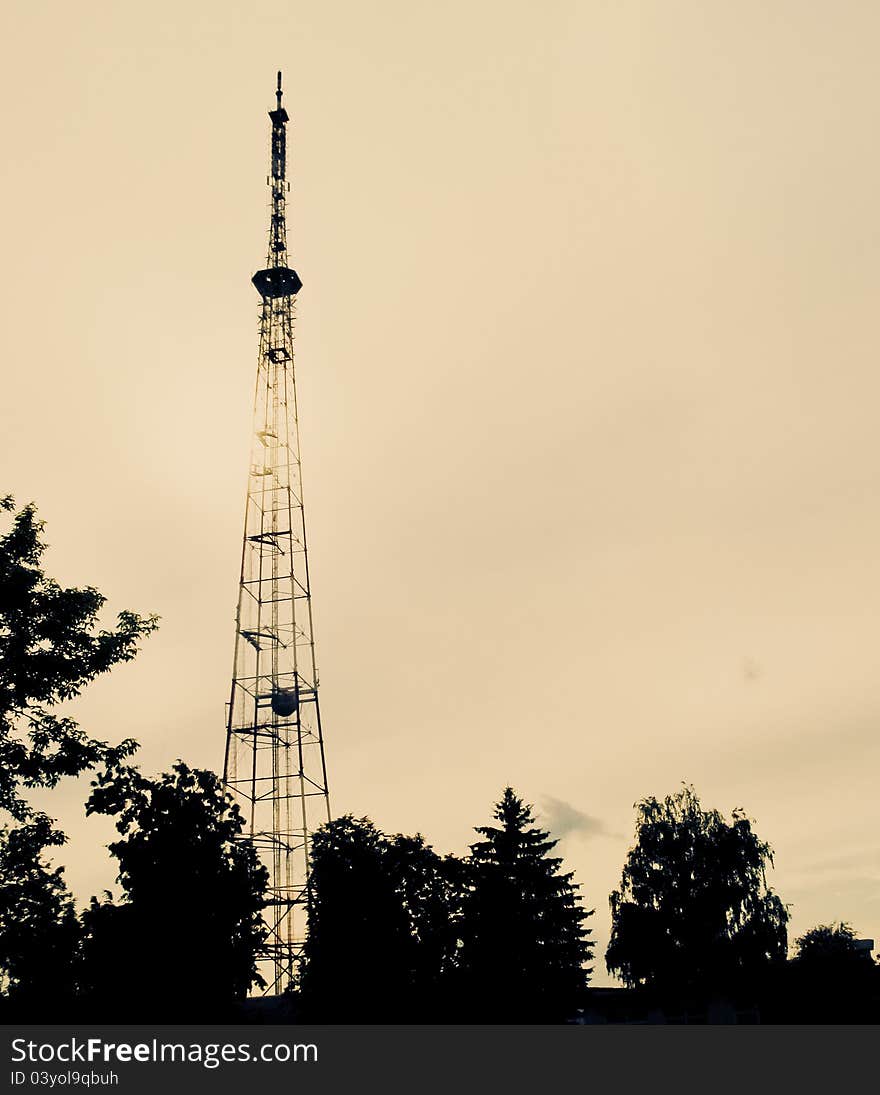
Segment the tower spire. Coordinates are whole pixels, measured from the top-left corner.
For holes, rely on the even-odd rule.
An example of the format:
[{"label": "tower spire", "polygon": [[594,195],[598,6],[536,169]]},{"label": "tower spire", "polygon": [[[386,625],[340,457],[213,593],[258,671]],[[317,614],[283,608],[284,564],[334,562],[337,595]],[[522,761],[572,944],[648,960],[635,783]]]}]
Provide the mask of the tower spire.
[{"label": "tower spire", "polygon": [[313,830],[331,817],[319,706],[303,498],[293,348],[296,295],[303,284],[288,263],[286,225],[286,111],[281,104],[281,76],[278,72],[277,107],[271,112],[271,213],[267,264],[251,278],[261,298],[260,332],[250,473],[248,480],[231,694],[228,706],[224,781],[245,815],[247,830],[270,874],[265,919],[267,941],[259,963],[269,994],[280,993],[295,979],[304,937],[309,881],[309,846]]},{"label": "tower spire", "polygon": [[268,254],[265,268],[253,276],[253,283],[264,299],[267,294],[279,296],[295,295],[301,287],[301,282],[295,272],[287,267],[286,197],[289,188],[286,179],[286,127],[290,117],[282,105],[281,74],[279,70],[276,94],[277,108],[268,113],[272,123],[271,138],[271,172],[268,182],[271,189],[271,207]]}]

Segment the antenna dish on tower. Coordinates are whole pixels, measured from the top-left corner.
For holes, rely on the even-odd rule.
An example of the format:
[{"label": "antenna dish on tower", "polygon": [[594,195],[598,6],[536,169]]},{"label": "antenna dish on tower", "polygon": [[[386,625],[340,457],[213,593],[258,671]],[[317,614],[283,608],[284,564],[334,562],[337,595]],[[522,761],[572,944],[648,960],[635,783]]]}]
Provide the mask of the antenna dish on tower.
[{"label": "antenna dish on tower", "polygon": [[296,295],[302,282],[288,263],[286,216],[286,111],[281,105],[281,71],[277,72],[277,109],[271,111],[271,209],[267,263],[251,279],[260,295],[260,330],[250,475],[248,483],[231,692],[227,712],[224,782],[247,819],[247,833],[259,853],[269,875],[264,922],[267,936],[256,961],[269,995],[278,995],[297,982],[307,923],[311,840],[315,830],[330,819],[328,784],[318,699],[295,385],[293,335]]}]

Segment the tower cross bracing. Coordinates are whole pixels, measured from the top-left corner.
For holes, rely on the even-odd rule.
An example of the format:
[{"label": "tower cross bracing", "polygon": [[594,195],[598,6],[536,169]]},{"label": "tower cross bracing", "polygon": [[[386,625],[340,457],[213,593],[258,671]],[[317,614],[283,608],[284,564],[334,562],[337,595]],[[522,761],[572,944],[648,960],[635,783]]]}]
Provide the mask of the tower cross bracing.
[{"label": "tower cross bracing", "polygon": [[267,262],[251,279],[261,298],[259,347],[254,401],[253,434],[244,525],[232,685],[228,704],[224,782],[245,816],[246,829],[270,875],[264,918],[268,936],[258,964],[269,995],[281,992],[295,979],[305,934],[309,887],[309,843],[313,830],[329,819],[329,795],[319,706],[303,495],[293,347],[296,295],[303,284],[288,263],[286,205],[289,186],[286,177],[286,129],[289,117],[282,104],[281,72],[277,75],[276,108],[268,113],[271,120],[271,208]]}]

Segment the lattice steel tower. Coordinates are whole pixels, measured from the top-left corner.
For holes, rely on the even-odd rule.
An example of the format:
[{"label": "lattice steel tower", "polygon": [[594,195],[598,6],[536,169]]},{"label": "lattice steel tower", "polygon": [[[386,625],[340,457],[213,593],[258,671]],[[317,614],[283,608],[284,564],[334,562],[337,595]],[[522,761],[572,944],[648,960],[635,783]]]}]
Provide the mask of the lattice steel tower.
[{"label": "lattice steel tower", "polygon": [[270,994],[283,991],[295,974],[304,938],[308,892],[308,857],[311,832],[330,817],[327,777],[319,709],[303,499],[293,349],[295,302],[302,281],[288,263],[286,231],[286,123],[279,71],[276,109],[271,111],[271,212],[267,263],[251,280],[262,298],[251,463],[247,492],[232,686],[228,708],[224,781],[244,813],[250,834],[270,874],[269,902],[265,914],[269,938],[259,966]]}]

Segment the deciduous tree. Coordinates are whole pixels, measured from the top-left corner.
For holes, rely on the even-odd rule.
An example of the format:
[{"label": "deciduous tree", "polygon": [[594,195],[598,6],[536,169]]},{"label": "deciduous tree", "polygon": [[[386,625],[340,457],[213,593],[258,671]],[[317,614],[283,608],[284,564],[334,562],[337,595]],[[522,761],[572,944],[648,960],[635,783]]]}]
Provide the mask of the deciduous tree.
[{"label": "deciduous tree", "polygon": [[0,830],[0,986],[12,1009],[11,1014],[26,1016],[35,1011],[44,1018],[71,1001],[74,989],[74,966],[79,937],[79,929],[72,899],[63,877],[63,868],[49,866],[44,857],[45,850],[64,843],[64,835],[54,829],[46,815],[33,814],[28,823]]},{"label": "deciduous tree", "polygon": [[[124,767],[101,773],[93,783],[86,812],[114,816],[121,838],[108,847],[118,861],[123,900],[118,904],[94,901],[85,918],[84,983],[93,1000],[124,997],[134,1009],[151,1018],[190,1013],[204,1016],[206,1007],[218,1012],[244,997],[258,977],[255,955],[265,935],[261,916],[268,877],[251,842],[242,838],[244,818],[215,773],[178,764],[157,779],[146,778],[136,768]],[[129,939],[122,964],[117,941]]]},{"label": "deciduous tree", "polygon": [[309,912],[302,991],[303,1011],[310,1020],[353,1022],[423,1022],[443,1016],[447,984],[456,949],[455,914],[459,864],[451,857],[442,860],[420,836],[386,836],[367,818],[357,819],[348,814],[321,827],[312,837]]},{"label": "deciduous tree", "polygon": [[837,924],[819,925],[806,932],[795,941],[795,955],[788,965],[786,980],[787,1000],[786,1015],[787,1021],[808,1022],[823,1022],[876,1023],[880,1018],[880,971],[873,961],[869,951],[859,946],[855,933],[847,922]]},{"label": "deciduous tree", "polygon": [[626,859],[620,889],[611,894],[612,934],[606,957],[607,968],[630,987],[647,986],[668,998],[716,992],[732,992],[747,982],[755,983],[769,964],[786,959],[788,911],[766,883],[766,870],[772,863],[772,848],[757,836],[749,819],[738,809],[729,822],[716,810],[704,810],[693,788],[687,786],[664,799],[648,798],[637,804],[636,840]]},{"label": "deciduous tree", "polygon": [[[43,573],[42,560],[46,545],[42,538],[43,525],[31,504],[14,514],[9,530],[0,539],[0,807],[21,822],[32,813],[23,792],[30,788],[54,787],[63,776],[75,776],[102,763],[116,763],[136,749],[131,739],[114,746],[88,736],[72,719],[52,713],[51,707],[77,696],[86,684],[115,665],[132,659],[137,654],[139,640],[156,628],[156,617],[142,617],[126,610],[118,614],[116,629],[101,629],[97,619],[106,599],[93,587],[65,588]],[[13,499],[0,498],[0,510],[13,511]]]}]

